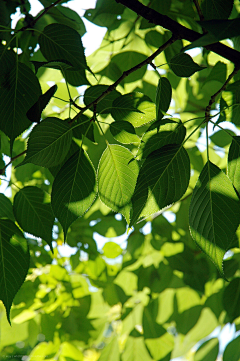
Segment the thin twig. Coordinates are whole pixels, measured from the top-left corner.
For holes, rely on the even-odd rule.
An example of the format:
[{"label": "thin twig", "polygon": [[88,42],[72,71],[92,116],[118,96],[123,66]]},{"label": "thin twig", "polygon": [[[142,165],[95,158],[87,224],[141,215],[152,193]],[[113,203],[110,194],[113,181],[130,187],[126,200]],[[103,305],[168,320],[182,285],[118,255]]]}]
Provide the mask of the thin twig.
[{"label": "thin twig", "polygon": [[178,41],[178,36],[173,35],[169,40],[165,43],[155,52],[150,56],[140,63],[126,71],[124,71],[122,75],[118,78],[116,82],[115,82],[111,85],[96,99],[80,110],[80,111],[68,124],[72,124],[80,115],[93,106],[95,106],[105,97],[114,90],[115,90],[118,85],[129,75],[139,69],[146,65],[151,64],[154,58],[157,56],[169,46],[175,42],[177,39]]},{"label": "thin twig", "polygon": [[204,17],[201,9],[199,5],[198,0],[193,0],[194,3],[197,10],[198,16],[199,14],[200,21],[204,21]]},{"label": "thin twig", "polygon": [[239,71],[240,67],[240,66],[236,66],[233,71],[229,76],[223,85],[216,93],[211,96],[209,103],[205,110],[205,122],[208,122],[210,118],[210,114],[211,108],[215,101],[217,96],[223,91],[224,91],[231,80],[237,73]]},{"label": "thin twig", "polygon": [[18,159],[18,158],[26,153],[26,150],[24,150],[24,151],[17,155],[11,158],[11,160],[1,169],[0,170],[0,175],[4,174],[5,171],[9,165],[11,165],[14,160]]},{"label": "thin twig", "polygon": [[63,0],[56,0],[56,1],[44,9],[42,13],[40,14],[35,18],[31,21],[31,23],[25,26],[20,29],[19,30],[19,31],[23,31],[29,28],[35,27],[34,26],[40,18],[44,16],[50,9],[54,7]]}]

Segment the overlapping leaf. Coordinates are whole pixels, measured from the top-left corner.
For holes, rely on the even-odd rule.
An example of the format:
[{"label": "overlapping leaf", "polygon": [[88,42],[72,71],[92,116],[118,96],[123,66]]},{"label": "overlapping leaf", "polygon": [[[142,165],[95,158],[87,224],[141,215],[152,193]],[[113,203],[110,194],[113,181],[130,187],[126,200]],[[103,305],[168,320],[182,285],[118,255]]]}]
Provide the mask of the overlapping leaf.
[{"label": "overlapping leaf", "polygon": [[220,114],[217,122],[228,121],[230,121],[236,125],[240,125],[240,81],[236,81],[228,86],[226,90],[222,93],[222,96],[220,100],[220,108],[221,114]]},{"label": "overlapping leaf", "polygon": [[6,309],[7,317],[10,324],[10,309],[14,298],[19,289],[23,283],[28,272],[30,256],[27,243],[18,227],[10,220],[0,220],[0,300],[2,300],[4,305]]},{"label": "overlapping leaf", "polygon": [[47,105],[57,90],[57,85],[54,85],[48,89],[45,93],[40,95],[39,99],[37,101],[28,111],[26,115],[31,122],[35,122],[39,123],[41,118],[41,114],[44,109]]},{"label": "overlapping leaf", "polygon": [[136,331],[133,331],[128,337],[126,343],[124,351],[122,355],[122,361],[152,361],[152,359],[149,354],[146,348],[143,336]]},{"label": "overlapping leaf", "polygon": [[11,202],[9,198],[7,198],[4,194],[0,193],[0,218],[7,218],[13,221],[14,223],[15,219],[13,212],[13,207]]},{"label": "overlapping leaf", "polygon": [[234,236],[240,221],[240,203],[234,188],[230,180],[217,166],[210,162],[207,162],[200,175],[192,196],[189,212],[189,221],[191,233],[193,238],[201,249],[207,254],[218,269],[222,276],[224,276],[223,267],[223,257],[227,250],[231,248]]},{"label": "overlapping leaf", "polygon": [[0,128],[10,139],[12,144],[15,138],[19,135],[31,125],[31,123],[25,114],[29,109],[38,99],[41,94],[41,89],[37,78],[28,66],[22,63],[17,63],[6,73],[4,81],[0,85],[1,90],[0,105]]},{"label": "overlapping leaf", "polygon": [[205,20],[220,19],[227,19],[231,13],[233,6],[234,1],[232,0],[205,0],[201,3],[201,7],[203,14]]},{"label": "overlapping leaf", "polygon": [[166,113],[170,105],[172,94],[172,89],[170,83],[168,79],[162,76],[159,80],[156,92],[156,119],[159,120],[164,116],[164,113]]},{"label": "overlapping leaf", "polygon": [[200,66],[194,62],[190,55],[189,55],[185,53],[181,53],[176,55],[170,60],[169,66],[174,73],[178,76],[181,77],[189,77],[196,72],[204,69],[206,67]]},{"label": "overlapping leaf", "polygon": [[141,141],[140,146],[138,150],[137,157],[138,159],[142,158],[146,158],[149,154],[158,149],[168,144],[181,144],[185,137],[186,133],[186,129],[179,118],[174,120],[167,120],[172,121],[161,126],[159,131],[156,129],[145,133]]},{"label": "overlapping leaf", "polygon": [[66,162],[57,174],[53,183],[52,190],[52,207],[56,217],[57,217],[63,228],[64,234],[66,239],[67,232],[69,227],[78,217],[83,216],[92,204],[96,196],[97,191],[96,188],[96,175],[92,164],[86,153],[82,150],[78,151],[70,158]]},{"label": "overlapping leaf", "polygon": [[[114,90],[108,94],[98,103],[96,108],[98,112],[105,113],[110,113],[110,110],[113,102],[120,94],[118,91]],[[96,85],[91,87],[90,87],[85,91],[84,98],[84,102],[87,106],[89,104],[97,98],[105,91],[109,88],[108,87],[107,85]]]},{"label": "overlapping leaf", "polygon": [[20,165],[28,163],[32,163],[38,165],[46,167],[53,167],[57,165],[63,161],[67,154],[70,148],[71,144],[72,134],[72,130],[67,122],[57,118],[45,118],[40,124],[36,125],[30,134],[26,156],[24,160]]},{"label": "overlapping leaf", "polygon": [[23,188],[15,195],[14,200],[13,206],[14,214],[18,223],[22,229],[26,232],[31,234],[37,237],[40,237],[46,241],[52,249],[52,231],[54,220],[54,215],[50,203],[47,203],[46,197],[47,195],[42,189],[32,186],[28,186]]},{"label": "overlapping leaf", "polygon": [[113,118],[117,121],[123,121],[121,120],[127,121],[135,127],[139,127],[155,119],[156,115],[156,109],[155,105],[148,96],[137,92],[126,94],[115,99],[112,104],[112,109],[111,114]]},{"label": "overlapping leaf", "polygon": [[190,177],[190,161],[187,152],[181,145],[173,144],[169,144],[155,151],[148,155],[140,171],[132,200],[133,210],[131,225],[132,225],[137,221],[139,217],[145,217],[157,212],[177,201],[183,196],[187,189]]},{"label": "overlapping leaf", "polygon": [[138,165],[136,160],[133,160],[133,154],[127,149],[119,145],[109,144],[107,148],[104,152],[100,160],[98,170],[98,180],[99,184],[98,187],[101,200],[110,208],[117,212],[121,212],[124,207],[129,206],[134,190],[138,174]]},{"label": "overlapping leaf", "polygon": [[125,144],[138,143],[139,143],[140,139],[137,135],[134,128],[132,124],[126,121],[116,121],[110,124],[110,131],[114,138],[121,143]]}]

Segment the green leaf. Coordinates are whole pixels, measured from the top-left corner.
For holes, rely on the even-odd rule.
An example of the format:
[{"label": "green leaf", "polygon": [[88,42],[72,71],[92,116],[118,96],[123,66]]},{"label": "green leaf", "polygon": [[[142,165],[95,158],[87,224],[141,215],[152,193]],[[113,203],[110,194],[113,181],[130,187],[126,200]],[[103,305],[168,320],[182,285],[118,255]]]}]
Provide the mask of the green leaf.
[{"label": "green leaf", "polygon": [[[146,55],[142,54],[142,53],[134,51],[127,51],[123,52],[120,52],[113,56],[111,60],[114,63],[118,66],[122,73],[127,70],[132,68],[141,62],[145,60],[146,60]],[[147,64],[137,70],[127,76],[123,81],[125,83],[129,83],[134,82],[140,79],[142,79],[147,69]]]},{"label": "green leaf", "polygon": [[19,135],[31,125],[31,123],[25,114],[29,109],[37,100],[41,94],[41,89],[37,78],[28,66],[22,63],[17,62],[6,75],[5,80],[0,86],[1,91],[0,104],[0,129],[11,139],[11,148],[15,138]]},{"label": "green leaf", "polygon": [[103,349],[101,352],[100,359],[99,357],[98,361],[110,361],[108,360],[115,361],[120,361],[120,354],[117,337],[114,337]]},{"label": "green leaf", "polygon": [[133,160],[133,154],[127,149],[119,145],[109,144],[107,148],[102,155],[98,168],[98,186],[100,199],[110,208],[117,212],[122,212],[123,207],[129,206],[134,190],[138,174],[138,165],[136,160]]},{"label": "green leaf", "polygon": [[140,127],[145,124],[155,119],[155,111],[156,107],[149,97],[141,93],[133,92],[119,97],[113,101],[111,114],[115,121],[127,121],[135,127]]},{"label": "green leaf", "polygon": [[144,338],[139,334],[138,335],[137,331],[133,331],[127,339],[124,351],[122,355],[122,361],[152,361],[152,359],[149,354],[147,350],[144,342]]},{"label": "green leaf", "polygon": [[238,277],[234,279],[229,283],[224,291],[222,301],[223,299],[223,304],[224,308],[226,311],[229,318],[230,318],[230,322],[232,322],[237,318],[240,316],[239,301],[240,303],[240,278]]},{"label": "green leaf", "polygon": [[[121,94],[118,91],[114,90],[108,94],[97,104],[96,109],[99,113],[110,113],[113,101]],[[108,89],[108,85],[96,85],[88,88],[85,92],[84,96],[84,100],[85,106],[89,104],[101,95]]]},{"label": "green leaf", "polygon": [[202,70],[207,67],[200,66],[196,63],[193,60],[190,55],[189,55],[185,53],[181,53],[174,56],[169,63],[169,66],[171,69],[177,76],[182,77],[189,77],[195,73],[196,72]]},{"label": "green leaf", "polygon": [[220,100],[220,109],[221,113],[219,116],[217,123],[221,121],[226,121],[226,120],[231,122],[238,126],[240,123],[240,82],[239,80],[229,85],[225,91],[223,91],[222,96]]},{"label": "green leaf", "polygon": [[70,62],[73,67],[77,69],[81,68],[83,70],[88,69],[84,53],[84,49],[82,43],[81,38],[77,31],[68,26],[62,24],[58,24],[54,23],[49,25],[45,27],[43,32],[39,37],[39,43],[41,51],[45,58],[49,61],[56,61],[61,60],[65,61]]},{"label": "green leaf", "polygon": [[132,124],[126,121],[123,121],[119,120],[114,122],[110,124],[110,131],[114,138],[119,142],[125,144],[129,144],[138,143],[140,142],[140,138],[136,135],[135,129]]},{"label": "green leaf", "polygon": [[146,158],[149,154],[158,149],[168,144],[181,144],[185,137],[186,133],[186,129],[179,118],[174,120],[171,120],[171,123],[161,125],[159,133],[156,128],[155,130],[146,132],[143,137],[137,154],[137,159]]},{"label": "green leaf", "polygon": [[164,116],[164,113],[166,113],[170,105],[172,94],[172,89],[170,83],[168,79],[162,76],[159,80],[156,92],[156,119],[159,120]]},{"label": "green leaf", "polygon": [[10,311],[13,300],[16,294],[20,288],[24,281],[28,271],[30,258],[29,251],[27,243],[18,227],[10,220],[0,220],[0,298],[3,302],[6,309],[7,317],[10,324]]},{"label": "green leaf", "polygon": [[201,4],[201,9],[205,20],[220,19],[226,19],[230,16],[233,6],[234,0],[204,0]]},{"label": "green leaf", "polygon": [[189,220],[191,235],[203,252],[208,255],[219,271],[222,277],[224,277],[223,266],[223,259],[224,255],[231,247],[235,233],[239,224],[240,203],[233,186],[228,177],[215,165],[209,161],[204,167],[200,175],[192,196],[189,212]]},{"label": "green leaf", "polygon": [[15,222],[15,218],[13,212],[13,207],[11,202],[4,194],[0,193],[0,218],[7,218]]},{"label": "green leaf", "polygon": [[28,186],[23,188],[15,195],[14,200],[13,206],[14,214],[18,223],[22,229],[26,232],[31,234],[37,237],[40,237],[46,241],[52,250],[52,231],[54,220],[54,216],[51,207],[50,203],[47,203],[47,195],[42,189],[32,186]]},{"label": "green leaf", "polygon": [[83,216],[92,204],[96,196],[96,176],[95,171],[91,162],[87,155],[83,150],[79,150],[70,158],[66,162],[57,174],[54,180],[52,188],[52,207],[55,214],[63,228],[65,239],[66,239],[67,232],[69,227],[78,217]]},{"label": "green leaf", "polygon": [[206,84],[209,86],[208,82],[213,81],[217,81],[223,83],[226,81],[227,72],[227,68],[226,64],[220,61],[218,61],[214,66],[209,74],[204,81],[203,86]]},{"label": "green leaf", "polygon": [[110,242],[112,241],[108,242],[104,245],[102,251],[103,249],[103,255],[108,258],[113,259],[117,257],[122,254],[122,249],[119,245],[114,242]]},{"label": "green leaf", "polygon": [[139,217],[146,217],[159,211],[179,200],[183,196],[187,189],[190,177],[190,161],[186,151],[182,146],[171,144],[163,147],[149,154],[140,170],[134,194],[132,198],[133,210],[132,218],[130,226],[132,225],[137,221]]},{"label": "green leaf", "polygon": [[22,163],[21,162],[18,166],[28,163],[32,163],[36,165],[47,167],[53,167],[57,165],[63,161],[67,154],[70,148],[71,144],[72,134],[72,130],[67,122],[57,118],[46,118],[39,124],[35,126],[30,134],[26,156]]},{"label": "green leaf", "polygon": [[235,134],[233,131],[229,130],[223,131],[225,130],[220,130],[210,136],[210,138],[214,144],[215,144],[219,147],[225,147],[231,143],[233,138],[234,138]]},{"label": "green leaf", "polygon": [[239,361],[240,355],[239,343],[240,341],[240,334],[239,336],[235,338],[235,339],[228,343],[223,354],[223,361],[229,361],[227,360],[235,361]]},{"label": "green leaf", "polygon": [[213,338],[205,342],[199,347],[194,356],[194,361],[209,361],[216,360],[219,352],[219,342],[217,338]]},{"label": "green leaf", "polygon": [[174,339],[172,335],[166,331],[166,329],[155,321],[154,313],[150,303],[144,310],[143,315],[143,326],[145,343],[151,355],[155,360],[159,360],[164,359],[164,357],[170,356],[171,351],[173,350],[174,344]]},{"label": "green leaf", "polygon": [[41,114],[44,109],[47,105],[57,90],[57,85],[54,85],[48,89],[44,94],[40,95],[39,99],[37,101],[28,111],[26,115],[31,122],[35,122],[39,123],[41,119]]},{"label": "green leaf", "polygon": [[232,140],[232,142],[229,149],[228,158],[228,177],[229,177],[238,193],[240,194],[240,176],[239,178],[240,170],[240,136],[234,136]]}]

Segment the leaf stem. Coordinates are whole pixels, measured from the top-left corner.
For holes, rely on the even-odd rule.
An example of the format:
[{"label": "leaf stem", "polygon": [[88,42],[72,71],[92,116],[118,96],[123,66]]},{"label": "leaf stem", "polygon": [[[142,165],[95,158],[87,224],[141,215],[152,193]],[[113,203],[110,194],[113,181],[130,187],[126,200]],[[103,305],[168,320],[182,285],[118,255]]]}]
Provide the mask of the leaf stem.
[{"label": "leaf stem", "polygon": [[24,151],[17,155],[11,158],[11,160],[1,169],[0,170],[0,175],[4,175],[3,174],[9,165],[11,165],[13,161],[17,159],[23,155],[26,154],[26,150],[24,150]]}]

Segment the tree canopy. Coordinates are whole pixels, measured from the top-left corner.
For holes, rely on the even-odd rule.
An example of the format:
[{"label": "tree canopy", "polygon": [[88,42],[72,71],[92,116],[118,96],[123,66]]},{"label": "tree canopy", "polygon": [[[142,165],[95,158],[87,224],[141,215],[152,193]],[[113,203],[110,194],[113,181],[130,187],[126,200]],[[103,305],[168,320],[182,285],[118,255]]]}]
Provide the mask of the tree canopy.
[{"label": "tree canopy", "polygon": [[[240,331],[240,131],[240,3],[236,0],[97,0],[95,8],[86,10],[83,18],[107,30],[101,46],[86,58],[82,40],[86,31],[83,19],[63,1],[40,0],[44,8],[33,18],[28,0],[0,0],[0,92],[1,188],[7,191],[0,193],[0,296],[1,304],[0,351],[3,358],[12,357],[16,360],[98,361],[168,361],[181,356],[193,361],[215,361],[220,353],[218,336],[207,336],[230,322],[236,331]],[[238,361],[240,357],[240,337],[237,333],[222,353],[223,361]],[[21,16],[15,27],[11,28],[11,16],[20,7]],[[68,244],[68,255],[63,249]]]}]

